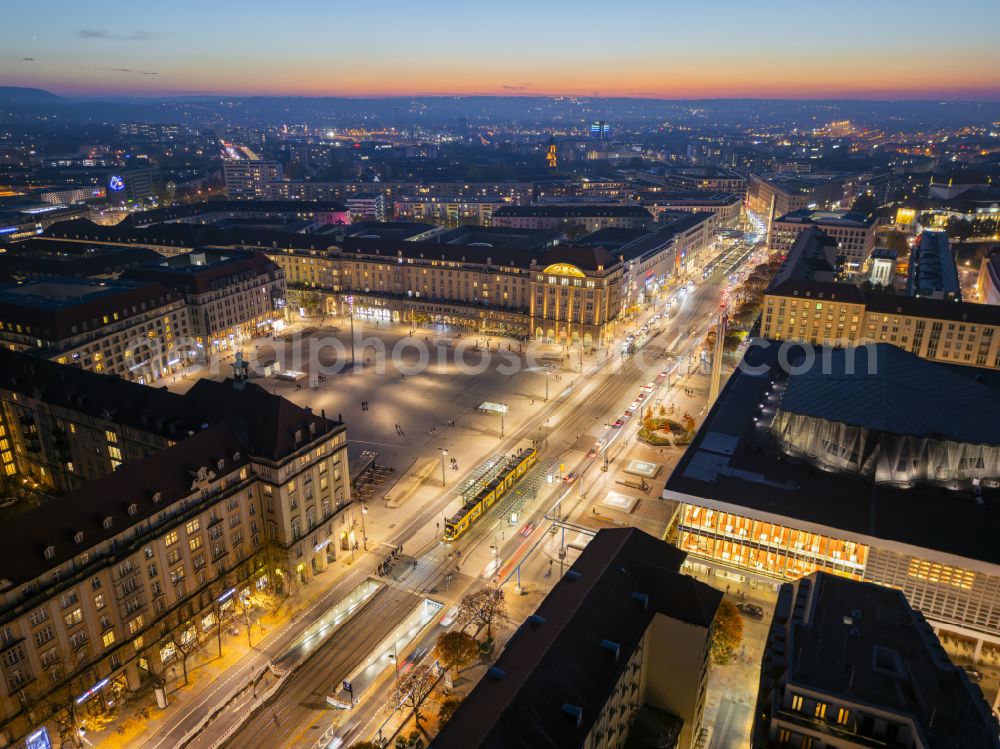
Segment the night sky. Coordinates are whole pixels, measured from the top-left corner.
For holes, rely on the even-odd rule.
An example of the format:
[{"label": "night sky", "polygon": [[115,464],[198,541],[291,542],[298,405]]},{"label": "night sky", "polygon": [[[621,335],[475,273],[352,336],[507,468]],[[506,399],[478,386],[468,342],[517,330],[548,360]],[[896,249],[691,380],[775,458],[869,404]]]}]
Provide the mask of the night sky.
[{"label": "night sky", "polygon": [[67,95],[210,93],[373,96],[395,94],[547,94],[656,97],[919,98],[1000,99],[1000,2],[996,0],[954,0],[944,3],[921,0],[846,0],[827,4],[782,0],[688,2],[640,0],[625,3],[551,0],[379,2],[229,2],[181,0],[167,3],[86,2],[59,0],[3,0],[0,28],[0,84],[39,87]]}]

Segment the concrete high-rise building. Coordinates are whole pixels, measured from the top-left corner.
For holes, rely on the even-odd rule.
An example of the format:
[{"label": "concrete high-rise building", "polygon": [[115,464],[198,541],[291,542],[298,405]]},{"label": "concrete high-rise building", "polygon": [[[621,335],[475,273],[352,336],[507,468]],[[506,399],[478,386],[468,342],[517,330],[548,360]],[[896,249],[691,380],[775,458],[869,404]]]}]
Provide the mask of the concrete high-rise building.
[{"label": "concrete high-rise building", "polygon": [[603,120],[596,120],[590,126],[590,138],[597,140],[609,140],[611,136],[610,124]]},{"label": "concrete high-rise building", "polygon": [[386,202],[385,195],[380,192],[361,192],[349,196],[345,201],[351,222],[368,220],[375,221],[385,221],[387,217]]},{"label": "concrete high-rise building", "polygon": [[262,199],[271,197],[272,189],[268,186],[274,182],[279,182],[283,180],[283,168],[281,163],[276,161],[241,159],[224,160],[223,167],[227,193],[232,199]]}]

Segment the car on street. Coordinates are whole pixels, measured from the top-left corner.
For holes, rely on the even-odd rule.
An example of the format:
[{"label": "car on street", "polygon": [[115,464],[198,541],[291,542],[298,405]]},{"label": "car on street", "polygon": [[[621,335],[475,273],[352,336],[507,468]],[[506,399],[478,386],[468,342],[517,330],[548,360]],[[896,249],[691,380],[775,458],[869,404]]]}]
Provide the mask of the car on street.
[{"label": "car on street", "polygon": [[756,619],[763,619],[764,611],[762,607],[758,605],[750,603],[739,603],[736,607],[740,612],[749,617]]},{"label": "car on street", "polygon": [[587,454],[587,458],[592,458],[597,456],[599,448],[596,445],[590,449]]},{"label": "car on street", "polygon": [[644,392],[640,392],[637,396],[636,400],[642,402],[647,396],[648,395]]},{"label": "car on street", "polygon": [[459,613],[459,606],[453,606],[445,611],[440,620],[440,626],[447,627],[454,623]]},{"label": "car on street", "polygon": [[571,472],[566,474],[563,478],[564,483],[568,484],[572,484],[577,478],[577,472]]},{"label": "car on street", "polygon": [[616,420],[616,421],[612,423],[612,427],[618,429],[616,428],[621,428],[624,424],[625,423],[625,419],[621,417]]},{"label": "car on street", "polygon": [[519,534],[525,537],[530,536],[536,526],[532,523],[528,522],[519,530]]},{"label": "car on street", "polygon": [[642,388],[648,392],[652,392],[655,388],[655,384],[654,382],[650,382],[642,386],[644,387]]},{"label": "car on street", "polygon": [[425,646],[420,646],[407,657],[403,660],[399,667],[399,673],[405,673],[423,658],[429,652],[429,648]]},{"label": "car on street", "polygon": [[641,404],[639,400],[637,400],[632,402],[629,406],[627,410],[630,411],[634,412],[639,409]]}]

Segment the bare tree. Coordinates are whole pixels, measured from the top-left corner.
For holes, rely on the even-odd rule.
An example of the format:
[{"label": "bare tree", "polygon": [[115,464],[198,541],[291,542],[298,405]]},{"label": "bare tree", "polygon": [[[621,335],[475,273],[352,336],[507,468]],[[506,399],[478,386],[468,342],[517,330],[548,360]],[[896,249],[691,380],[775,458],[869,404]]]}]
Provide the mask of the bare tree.
[{"label": "bare tree", "polygon": [[161,641],[172,644],[175,651],[180,658],[185,687],[189,682],[188,675],[188,660],[197,653],[204,652],[206,643],[200,639],[195,623],[191,620],[186,620],[176,627],[167,629]]},{"label": "bare tree", "polygon": [[414,666],[404,673],[398,674],[390,690],[388,708],[393,711],[398,707],[408,707],[412,709],[414,717],[419,727],[421,718],[420,707],[426,697],[433,691],[437,678],[437,673],[433,666],[420,664]]},{"label": "bare tree", "polygon": [[463,628],[471,623],[486,626],[488,638],[492,637],[492,629],[494,625],[500,628],[507,626],[510,621],[502,588],[498,586],[489,586],[479,590],[471,592],[464,596],[459,605],[458,619]]}]

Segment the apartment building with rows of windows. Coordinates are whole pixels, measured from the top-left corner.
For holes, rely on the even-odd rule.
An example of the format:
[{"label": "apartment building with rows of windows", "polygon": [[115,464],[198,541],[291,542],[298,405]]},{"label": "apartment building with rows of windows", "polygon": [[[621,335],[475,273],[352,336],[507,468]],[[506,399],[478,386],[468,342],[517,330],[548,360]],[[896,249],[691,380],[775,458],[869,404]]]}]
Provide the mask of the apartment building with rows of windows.
[{"label": "apartment building with rows of windows", "polygon": [[748,208],[756,214],[770,227],[772,221],[782,216],[801,209],[829,209],[838,207],[843,194],[844,176],[835,174],[768,173],[759,175],[751,175],[748,182],[747,197]]},{"label": "apartment building with rows of windows", "polygon": [[776,285],[765,294],[761,322],[761,335],[767,339],[830,345],[858,345],[870,342],[886,342],[930,360],[995,369],[1000,367],[1000,307],[930,298],[917,298],[866,292],[851,284],[792,278]]},{"label": "apartment building with rows of windows", "polygon": [[550,229],[564,225],[574,225],[591,232],[604,228],[645,229],[652,221],[652,216],[646,208],[636,205],[606,205],[600,204],[579,206],[573,205],[539,204],[537,205],[514,205],[500,208],[493,213],[492,225],[499,227],[530,229]]},{"label": "apartment building with rows of windows", "polygon": [[376,192],[384,195],[386,208],[393,206],[396,199],[402,196],[503,196],[515,204],[525,204],[534,199],[536,187],[535,182],[506,181],[490,182],[438,181],[419,182],[415,181],[339,181],[335,182],[288,180],[281,180],[268,183],[264,197],[270,200],[289,200],[312,201],[334,200],[344,202],[354,194]]},{"label": "apartment building with rows of windows", "polygon": [[769,234],[768,247],[770,252],[783,255],[788,253],[801,233],[812,227],[818,228],[836,244],[836,254],[843,274],[857,274],[874,249],[877,224],[875,217],[846,211],[826,211],[803,209],[774,218]]},{"label": "apartment building with rows of windows", "polygon": [[228,250],[202,249],[165,258],[159,263],[128,270],[126,278],[163,284],[184,297],[191,328],[189,345],[194,349],[196,359],[204,359],[214,354],[234,352],[250,339],[269,332],[274,321],[281,316],[280,307],[285,297],[285,274],[263,254]]},{"label": "apartment building with rows of windows", "polygon": [[[616,320],[631,303],[623,288],[623,273],[641,265],[646,274],[640,283],[660,287],[671,278],[695,271],[705,262],[715,244],[716,214],[702,212],[674,215],[645,240],[637,229],[632,244],[613,242],[608,247],[561,243],[555,231],[492,226],[455,229],[464,236],[448,239],[450,234],[407,240],[392,235],[379,237],[376,225],[362,236],[331,237],[326,235],[268,231],[223,230],[174,224],[134,229],[126,227],[100,227],[84,221],[55,227],[48,239],[147,247],[174,255],[190,247],[224,247],[263,254],[282,269],[288,289],[318,292],[324,313],[419,323],[438,322],[485,332],[494,331],[535,338],[599,346],[613,333]],[[591,210],[586,207],[549,206],[572,211]],[[594,207],[598,210],[636,206]]]},{"label": "apartment building with rows of windows", "polygon": [[867,749],[875,746],[920,749],[996,749],[1000,746],[997,721],[981,692],[950,659],[927,623],[898,590],[817,572],[781,587],[765,648],[750,746],[754,749]]},{"label": "apartment building with rows of windows", "polygon": [[439,322],[487,331],[504,331],[532,337],[601,346],[613,330],[614,321],[620,310],[621,263],[603,248],[555,246],[532,252],[472,245],[452,245],[429,242],[385,242],[363,239],[346,239],[339,247],[331,292],[325,294],[327,311],[369,317],[420,322]]},{"label": "apartment building with rows of windows", "polygon": [[281,162],[255,159],[225,159],[223,163],[223,174],[226,186],[226,192],[231,199],[260,199],[269,197],[269,185],[275,182],[280,182],[283,177],[283,168]]},{"label": "apartment building with rows of windows", "polygon": [[138,382],[150,382],[177,370],[191,356],[183,343],[192,331],[188,308],[182,296],[161,283],[132,280],[85,280],[73,277],[49,277],[25,283],[0,286],[0,346],[29,351],[41,357]]},{"label": "apartment building with rows of windows", "polygon": [[[346,428],[239,379],[220,383],[201,379],[184,398],[182,413],[203,413],[205,421],[199,429],[147,457],[136,459],[47,503],[7,519],[0,530],[0,542],[7,551],[0,588],[0,732],[9,744],[42,726],[80,719],[152,678],[163,678],[195,639],[215,637],[216,629],[230,619],[238,626],[253,620],[255,591],[267,588],[286,591],[324,569],[338,554],[363,541],[361,516],[350,504]],[[133,416],[119,414],[125,423],[107,426],[109,444],[124,444]],[[68,439],[77,440],[84,430],[78,428]],[[86,413],[71,417],[86,422]]]},{"label": "apartment building with rows of windows", "polygon": [[512,204],[512,197],[499,195],[491,196],[472,195],[468,196],[425,195],[399,196],[394,202],[394,216],[397,220],[425,222],[451,227],[455,227],[461,224],[475,224],[481,226],[491,226],[493,215],[498,209]]},{"label": "apartment building with rows of windows", "polygon": [[165,389],[153,388],[39,358],[26,353],[0,347],[0,456],[4,473],[50,492],[66,491],[111,473],[124,462],[134,461],[155,453],[199,430],[206,420],[206,413],[191,411],[191,400]]}]

